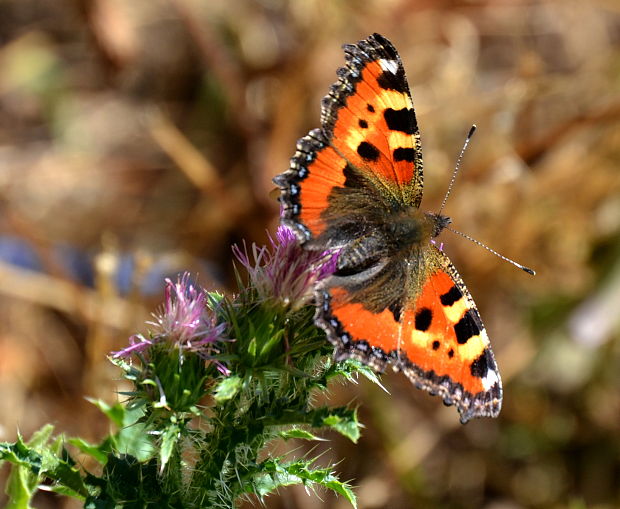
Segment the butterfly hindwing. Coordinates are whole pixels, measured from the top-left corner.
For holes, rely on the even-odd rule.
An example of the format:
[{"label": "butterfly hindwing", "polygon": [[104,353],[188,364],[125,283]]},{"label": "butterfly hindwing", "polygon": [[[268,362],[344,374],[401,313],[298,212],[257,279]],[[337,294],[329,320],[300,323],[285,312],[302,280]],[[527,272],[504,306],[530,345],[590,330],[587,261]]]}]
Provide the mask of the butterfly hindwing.
[{"label": "butterfly hindwing", "polygon": [[441,396],[446,404],[457,406],[463,423],[474,417],[497,416],[501,407],[502,390],[501,381],[487,335],[474,302],[457,272],[446,255],[433,246],[429,246],[428,251],[420,254],[424,259],[401,300],[378,308],[359,295],[359,283],[350,284],[345,278],[333,278],[322,286],[318,294],[317,323],[325,329],[331,342],[336,345],[336,358],[356,358],[382,371],[389,365],[405,374],[416,386]]},{"label": "butterfly hindwing", "polygon": [[496,417],[501,409],[502,391],[501,380],[490,345],[489,339],[474,301],[455,268],[443,252],[432,246],[427,257],[426,279],[422,285],[420,293],[413,297],[415,301],[407,304],[403,326],[404,330],[400,353],[395,365],[405,373],[415,385],[443,398],[445,404],[455,404],[464,423],[473,417],[491,416]]}]

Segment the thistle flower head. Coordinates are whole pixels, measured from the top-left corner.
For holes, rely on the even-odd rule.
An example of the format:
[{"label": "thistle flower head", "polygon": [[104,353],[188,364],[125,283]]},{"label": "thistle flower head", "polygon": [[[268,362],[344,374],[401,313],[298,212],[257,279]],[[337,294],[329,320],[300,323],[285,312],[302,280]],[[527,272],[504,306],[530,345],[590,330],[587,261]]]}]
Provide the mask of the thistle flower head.
[{"label": "thistle flower head", "polygon": [[185,273],[175,284],[170,279],[166,279],[165,295],[163,307],[153,315],[155,321],[146,322],[153,327],[153,331],[157,335],[165,336],[170,341],[181,347],[189,346],[197,342],[211,342],[216,339],[217,332],[213,326],[213,318],[206,310],[206,295],[204,291],[193,286],[189,281],[189,274]]},{"label": "thistle flower head", "polygon": [[[146,323],[152,327],[149,340],[141,335],[130,336],[130,344],[127,348],[113,353],[113,357],[127,357],[135,353],[142,353],[154,344],[164,342],[178,349],[182,355],[186,352],[194,352],[208,359],[216,352],[215,344],[223,339],[223,334],[226,327],[225,323],[218,323],[215,314],[207,305],[208,296],[204,290],[195,287],[189,280],[189,273],[184,273],[174,284],[170,279],[166,279],[165,295],[164,302],[160,310],[152,315],[154,320]],[[226,368],[218,364],[220,371],[225,372]]]},{"label": "thistle flower head", "polygon": [[232,248],[235,256],[248,271],[251,283],[262,299],[275,299],[296,310],[309,303],[312,297],[315,284],[335,272],[338,253],[333,251],[315,251],[302,248],[292,230],[286,226],[280,226],[276,232],[275,239],[269,235],[270,246],[257,247],[254,243],[252,247],[252,261],[245,245],[243,250],[236,245]]}]

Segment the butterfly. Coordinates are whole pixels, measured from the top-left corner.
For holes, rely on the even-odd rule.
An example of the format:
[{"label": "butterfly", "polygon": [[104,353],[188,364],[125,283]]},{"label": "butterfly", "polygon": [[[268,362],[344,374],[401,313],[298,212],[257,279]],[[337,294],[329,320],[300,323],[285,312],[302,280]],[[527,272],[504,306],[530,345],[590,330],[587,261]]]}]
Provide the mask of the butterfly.
[{"label": "butterfly", "polygon": [[378,371],[391,367],[404,373],[415,386],[442,397],[445,405],[456,405],[462,424],[475,417],[498,416],[502,402],[502,383],[486,331],[472,297],[448,257],[433,241],[451,221],[448,216],[420,211],[423,189],[423,163],[419,130],[410,91],[400,56],[390,41],[376,33],[353,45],[343,45],[346,63],[337,72],[338,79],[322,102],[321,126],[299,140],[288,170],[273,179],[281,191],[281,222],[294,230],[303,247],[310,250],[339,250],[337,268],[333,275],[316,286],[316,323],[335,347],[335,360],[356,359]]}]

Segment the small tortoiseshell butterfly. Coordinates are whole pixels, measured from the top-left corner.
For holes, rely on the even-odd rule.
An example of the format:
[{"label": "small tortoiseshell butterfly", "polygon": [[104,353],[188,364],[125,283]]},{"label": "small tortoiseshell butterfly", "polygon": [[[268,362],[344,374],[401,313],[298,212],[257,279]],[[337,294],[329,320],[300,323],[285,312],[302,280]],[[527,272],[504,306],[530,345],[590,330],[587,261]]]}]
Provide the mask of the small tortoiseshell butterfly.
[{"label": "small tortoiseshell butterfly", "polygon": [[354,45],[345,45],[346,64],[336,72],[339,78],[322,102],[321,126],[299,140],[289,170],[273,179],[281,189],[282,223],[293,229],[306,249],[339,249],[336,272],[316,288],[316,323],[325,330],[339,360],[353,357],[382,372],[388,365],[402,372],[418,387],[441,396],[446,405],[456,405],[463,423],[475,417],[499,415],[502,401],[502,385],[488,337],[472,297],[447,256],[431,242],[451,221],[447,216],[419,211],[423,189],[423,165],[419,131],[409,88],[400,56],[387,39],[376,33]]}]

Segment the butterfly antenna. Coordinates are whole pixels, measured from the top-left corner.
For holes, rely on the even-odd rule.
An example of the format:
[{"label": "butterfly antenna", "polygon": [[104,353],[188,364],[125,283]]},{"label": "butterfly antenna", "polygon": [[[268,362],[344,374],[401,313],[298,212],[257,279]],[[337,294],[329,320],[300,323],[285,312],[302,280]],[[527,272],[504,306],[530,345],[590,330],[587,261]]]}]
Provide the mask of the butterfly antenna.
[{"label": "butterfly antenna", "polygon": [[438,215],[441,215],[441,213],[444,208],[451,191],[456,179],[457,174],[459,170],[461,161],[471,139],[476,129],[476,125],[474,123],[469,131],[461,151],[457,160],[455,168],[453,172],[451,180],[449,184],[448,189],[439,210]]},{"label": "butterfly antenna", "polygon": [[444,228],[467,239],[479,246],[482,247],[493,254],[505,261],[534,276],[536,273],[533,269],[526,267],[511,259],[504,256],[477,240],[464,233],[454,229],[448,226]]}]

